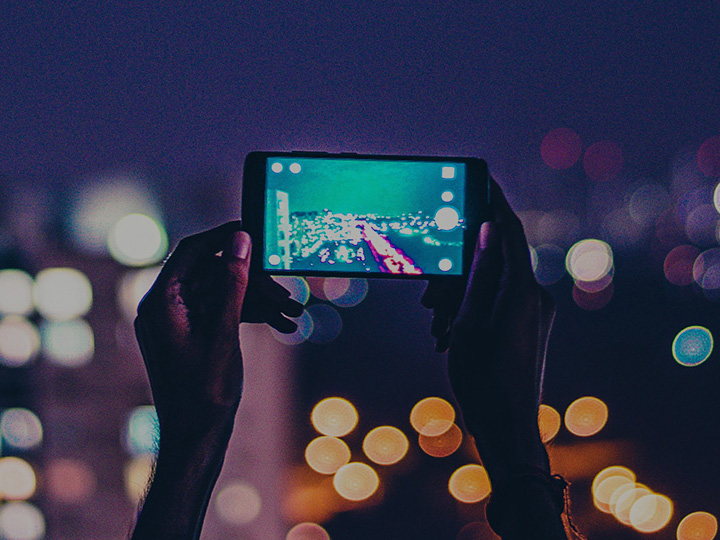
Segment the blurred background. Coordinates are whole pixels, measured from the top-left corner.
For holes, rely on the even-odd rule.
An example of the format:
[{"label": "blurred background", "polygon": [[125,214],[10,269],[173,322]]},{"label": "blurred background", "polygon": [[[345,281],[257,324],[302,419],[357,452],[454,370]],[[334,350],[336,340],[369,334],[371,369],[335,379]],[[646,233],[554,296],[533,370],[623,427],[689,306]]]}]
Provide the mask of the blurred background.
[{"label": "blurred background", "polygon": [[[716,2],[481,3],[460,1],[308,2],[299,0],[244,3],[220,1],[210,3],[26,2],[4,7],[0,36],[0,536],[6,540],[73,539],[113,540],[127,537],[151,466],[156,434],[149,388],[132,329],[133,312],[168,252],[181,237],[239,216],[243,158],[251,150],[310,150],[483,157],[525,223],[537,278],[556,298],[560,308],[550,346],[541,427],[555,469],[571,481],[574,520],[590,539],[712,540],[720,511],[719,361],[712,340],[719,331],[720,284],[720,92],[720,9]],[[434,353],[429,333],[430,314],[419,305],[422,283],[282,278],[308,309],[296,334],[282,337],[259,325],[242,328],[247,383],[226,465],[209,508],[203,539],[492,539],[483,513],[490,487],[450,396],[444,356]]]}]

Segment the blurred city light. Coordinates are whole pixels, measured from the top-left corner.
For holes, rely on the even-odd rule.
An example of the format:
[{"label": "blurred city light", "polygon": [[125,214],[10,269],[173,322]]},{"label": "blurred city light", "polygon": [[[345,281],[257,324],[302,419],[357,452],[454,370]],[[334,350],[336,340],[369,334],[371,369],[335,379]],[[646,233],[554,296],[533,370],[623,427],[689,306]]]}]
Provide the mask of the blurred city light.
[{"label": "blurred city light", "polygon": [[431,437],[421,434],[418,435],[418,441],[419,445],[424,452],[430,456],[439,458],[446,457],[454,453],[460,446],[463,439],[462,431],[455,423],[446,431],[438,436]]},{"label": "blurred city light", "polygon": [[664,259],[663,268],[666,279],[671,283],[678,286],[687,286],[694,282],[693,270],[694,264],[701,252],[696,247],[688,245],[680,245],[672,249]]},{"label": "blurred city light", "polygon": [[112,257],[121,264],[128,266],[143,266],[156,263],[164,258],[168,250],[168,239],[164,228],[161,223],[146,215],[135,213],[121,217],[112,227],[108,236],[108,250]]},{"label": "blurred city light", "polygon": [[579,136],[572,129],[566,128],[556,128],[548,133],[542,140],[540,151],[543,160],[551,169],[561,170],[571,168],[579,159],[582,152],[582,142]]},{"label": "blurred city light", "polygon": [[626,478],[631,482],[635,482],[636,476],[634,472],[626,467],[617,465],[604,468],[594,477],[592,484],[592,491],[594,492],[600,483],[606,479],[614,476],[618,476]]},{"label": "blurred city light", "polygon": [[10,502],[0,506],[0,537],[4,540],[40,540],[45,537],[45,519],[42,513],[38,508],[31,504],[26,502]]},{"label": "blurred city light", "polygon": [[658,531],[665,527],[669,522],[672,516],[673,510],[673,505],[669,498],[663,495],[655,494],[648,494],[636,500],[632,506],[630,513],[630,518],[631,526],[639,532],[646,533],[653,533]]},{"label": "blurred city light", "polygon": [[12,314],[25,316],[31,314],[34,308],[32,294],[33,284],[33,280],[31,276],[23,271],[15,269],[7,269],[5,270],[0,270],[0,314],[4,315],[8,315]]},{"label": "blurred city light", "polygon": [[348,291],[351,282],[350,278],[324,278],[322,282],[323,297],[327,300],[333,301],[343,296]]},{"label": "blurred city light", "polygon": [[696,283],[706,292],[716,293],[720,287],[720,249],[716,248],[712,248],[701,253],[695,260],[693,266],[693,277]]},{"label": "blurred city light", "polygon": [[287,334],[278,331],[271,327],[270,330],[275,340],[286,345],[298,345],[307,340],[314,330],[314,323],[312,317],[305,310],[299,317],[291,319],[298,325],[294,332]]},{"label": "blurred city light", "polygon": [[593,239],[585,239],[573,245],[568,252],[566,258],[566,267],[571,276],[577,281],[588,282],[592,282],[600,280],[609,274],[613,267],[613,256],[612,251],[609,245],[601,240]]},{"label": "blurred city light", "polygon": [[289,291],[291,298],[302,304],[306,304],[309,298],[310,290],[308,283],[304,278],[292,276],[273,276],[273,279]]},{"label": "blurred city light", "polygon": [[[575,282],[572,291],[572,297],[576,304],[581,308],[589,311],[601,309],[607,305],[613,297],[614,291],[612,280],[602,281],[598,282],[591,282],[587,283]],[[609,284],[600,290],[595,292],[584,290],[593,288],[586,286],[595,283],[601,286],[609,282]]]},{"label": "blurred city light", "polygon": [[561,415],[557,410],[550,406],[545,404],[541,404],[538,413],[538,423],[542,442],[546,443],[552,440],[558,433],[562,423]]},{"label": "blurred city light", "polygon": [[370,431],[364,438],[362,446],[366,456],[375,463],[381,465],[391,465],[400,461],[406,454],[409,447],[409,443],[407,438],[403,432],[397,428],[390,426],[379,426]]},{"label": "blurred city light", "polygon": [[601,141],[588,147],[583,158],[583,167],[588,177],[596,181],[608,181],[616,177],[622,169],[624,162],[622,152],[619,146],[614,141]]},{"label": "blurred city light", "polygon": [[137,406],[128,416],[125,433],[125,447],[128,452],[133,455],[148,454],[156,453],[159,440],[159,427],[157,414],[154,406]]},{"label": "blurred city light", "polygon": [[700,147],[697,154],[697,164],[705,176],[712,178],[717,178],[720,174],[720,136],[714,136],[704,141]]},{"label": "blurred city light", "polygon": [[154,283],[160,271],[160,267],[152,267],[136,270],[132,270],[123,275],[117,286],[117,302],[123,314],[129,321],[133,321],[137,314],[137,310],[139,303]]},{"label": "blurred city light", "polygon": [[670,201],[670,196],[665,188],[657,184],[645,184],[637,188],[632,194],[628,206],[628,210],[630,215],[635,222],[644,226],[648,226],[655,222],[661,213],[668,208]]},{"label": "blurred city light", "polygon": [[712,514],[703,511],[699,511],[690,514],[684,517],[679,524],[677,528],[677,540],[713,540],[717,534],[718,528],[718,522],[716,517]]},{"label": "blurred city light", "polygon": [[710,204],[704,204],[695,208],[690,212],[685,221],[685,233],[687,238],[693,243],[702,247],[710,247],[718,242],[717,231],[720,218],[714,206]]},{"label": "blurred city light", "polygon": [[64,459],[54,459],[48,464],[45,474],[45,486],[50,497],[54,500],[68,504],[80,504],[91,499],[97,488],[97,479],[95,474],[88,464],[78,460]]},{"label": "blurred city light", "polygon": [[707,328],[700,326],[690,326],[679,332],[675,338],[672,345],[672,352],[673,356],[678,363],[684,366],[691,367],[699,365],[706,361],[712,353],[714,344],[713,336]]},{"label": "blurred city light", "polygon": [[606,404],[598,398],[587,396],[575,400],[567,409],[565,415],[565,423],[567,430],[578,436],[585,437],[591,436],[599,432],[606,424],[608,417],[608,409]]},{"label": "blurred city light", "polygon": [[289,531],[286,537],[286,540],[330,540],[330,536],[323,527],[316,523],[305,522],[296,525]]},{"label": "blurred city light", "polygon": [[8,408],[0,414],[0,434],[1,438],[10,448],[20,450],[29,450],[37,447],[41,444],[43,437],[43,428],[40,419],[31,411],[25,408]]},{"label": "blurred city light", "polygon": [[313,330],[307,338],[308,341],[318,344],[326,344],[336,339],[342,330],[343,325],[341,317],[335,308],[326,304],[316,304],[307,308],[305,312],[312,320]]},{"label": "blurred city light", "polygon": [[469,464],[459,468],[451,475],[448,486],[450,494],[457,500],[464,503],[475,503],[480,501],[487,497],[491,491],[490,480],[484,467],[476,464]]},{"label": "blurred city light", "polygon": [[431,437],[436,437],[444,433],[451,428],[454,423],[456,415],[455,411],[452,405],[444,399],[437,397],[429,397],[421,400],[411,409],[410,420],[412,427],[419,433]]},{"label": "blurred city light", "polygon": [[[619,493],[616,498],[614,493],[610,500],[611,507],[611,511],[618,521],[630,527],[631,523],[630,515],[632,508],[636,501],[645,496],[651,494],[651,491],[645,486],[635,483],[629,483],[617,490]],[[629,489],[625,489],[626,485]]]},{"label": "blurred city light", "polygon": [[262,500],[256,488],[247,482],[238,481],[229,484],[223,487],[219,490],[214,502],[216,511],[220,518],[226,523],[233,525],[243,525],[253,522],[258,516],[262,508]]},{"label": "blurred city light", "polygon": [[129,500],[134,504],[138,503],[146,493],[148,482],[152,473],[154,465],[154,457],[149,454],[141,454],[132,458],[124,467],[124,485],[126,494]]},{"label": "blurred city light", "polygon": [[335,437],[324,436],[320,436],[311,441],[306,448],[305,453],[305,459],[308,465],[314,470],[322,474],[335,474],[339,468],[348,463],[351,457],[351,451],[345,442]]},{"label": "blurred city light", "polygon": [[65,321],[80,317],[86,314],[91,308],[93,295],[91,285],[87,277],[81,272],[73,268],[50,268],[37,273],[33,291],[34,301],[38,311],[46,319],[54,321]]},{"label": "blurred city light", "polygon": [[[367,279],[363,278],[350,278],[347,288],[342,295],[336,296],[336,290],[332,284],[329,289],[324,289],[329,299],[337,306],[345,308],[353,307],[361,303],[365,298],[369,289],[369,283]],[[330,279],[326,279],[325,283],[332,283]]]},{"label": "blurred city light", "polygon": [[93,358],[95,349],[94,333],[90,325],[83,318],[69,321],[55,322],[44,322],[40,328],[42,339],[43,356],[53,363],[67,367],[78,367],[87,363]]},{"label": "blurred city light", "polygon": [[593,486],[593,499],[595,507],[605,513],[612,513],[610,503],[613,496],[618,489],[624,489],[625,486],[634,485],[634,481],[622,475],[617,475],[613,476],[609,476]]},{"label": "blurred city light", "polygon": [[339,495],[348,500],[355,501],[365,500],[374,494],[379,486],[379,477],[373,468],[366,464],[358,462],[353,462],[345,465],[338,470],[333,479],[333,484]]},{"label": "blurred city light", "polygon": [[336,397],[329,397],[318,402],[313,409],[311,415],[311,420],[313,425],[318,432],[324,435],[332,437],[341,437],[346,435],[354,429],[358,421],[358,414],[356,408],[348,401],[342,398]]},{"label": "blurred city light", "polygon": [[0,319],[0,364],[9,367],[20,367],[25,365],[32,361],[36,357],[40,350],[40,335],[37,329],[31,322],[24,318],[16,315],[11,315]]},{"label": "blurred city light", "polygon": [[28,462],[22,459],[15,457],[4,457],[0,459],[0,499],[15,500],[24,500],[29,498],[35,493],[36,485],[36,476],[34,470]]}]

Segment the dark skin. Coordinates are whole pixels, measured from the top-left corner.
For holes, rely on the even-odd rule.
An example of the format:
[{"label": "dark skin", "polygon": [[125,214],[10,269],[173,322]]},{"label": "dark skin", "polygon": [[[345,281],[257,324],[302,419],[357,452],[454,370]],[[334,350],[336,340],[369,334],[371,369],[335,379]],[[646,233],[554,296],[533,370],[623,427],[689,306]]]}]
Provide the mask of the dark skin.
[{"label": "dark skin", "polygon": [[[280,331],[293,332],[295,324],[286,318],[300,315],[303,307],[289,298],[289,293],[269,279],[249,275],[250,239],[236,221],[183,240],[168,260],[150,292],[139,306],[136,331],[149,376],[160,423],[160,444],[155,474],[131,539],[198,539],[210,495],[221,468],[242,391],[242,364],[238,331],[239,322],[267,322]],[[431,281],[421,302],[433,310],[432,332],[440,351],[448,350],[449,377],[466,425],[473,435],[494,487],[500,485],[517,471],[527,468],[549,472],[547,455],[538,433],[537,416],[547,340],[554,315],[553,301],[534,279],[522,226],[494,181],[491,188],[493,219],[481,227],[468,282]],[[505,490],[512,510],[501,514],[503,540],[566,540],[556,501],[542,483],[532,482],[521,490]]]}]

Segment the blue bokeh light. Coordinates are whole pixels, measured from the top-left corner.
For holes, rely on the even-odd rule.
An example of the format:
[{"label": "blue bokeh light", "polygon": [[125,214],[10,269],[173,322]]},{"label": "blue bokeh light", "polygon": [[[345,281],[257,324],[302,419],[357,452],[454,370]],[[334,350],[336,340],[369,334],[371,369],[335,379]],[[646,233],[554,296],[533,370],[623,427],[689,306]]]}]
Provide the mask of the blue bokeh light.
[{"label": "blue bokeh light", "polygon": [[712,334],[708,329],[701,326],[691,326],[682,330],[675,338],[672,345],[672,352],[675,359],[680,365],[691,367],[696,366],[704,362],[711,355],[714,343]]}]

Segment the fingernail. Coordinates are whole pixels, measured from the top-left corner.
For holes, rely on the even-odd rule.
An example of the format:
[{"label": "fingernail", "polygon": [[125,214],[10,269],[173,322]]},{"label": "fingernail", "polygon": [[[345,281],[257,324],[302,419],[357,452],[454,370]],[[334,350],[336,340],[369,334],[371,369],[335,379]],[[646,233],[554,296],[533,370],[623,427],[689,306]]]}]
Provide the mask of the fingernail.
[{"label": "fingernail", "polygon": [[480,229],[479,239],[480,247],[483,249],[487,249],[492,243],[494,239],[495,235],[496,229],[495,225],[491,222],[483,222]]},{"label": "fingernail", "polygon": [[251,239],[248,233],[244,231],[239,231],[234,234],[231,246],[231,254],[238,259],[245,260],[249,255],[251,244]]}]

